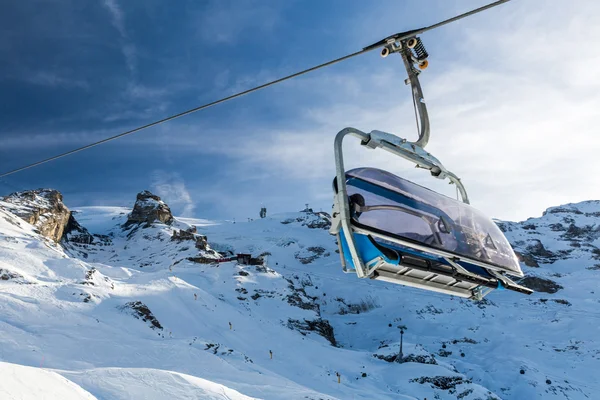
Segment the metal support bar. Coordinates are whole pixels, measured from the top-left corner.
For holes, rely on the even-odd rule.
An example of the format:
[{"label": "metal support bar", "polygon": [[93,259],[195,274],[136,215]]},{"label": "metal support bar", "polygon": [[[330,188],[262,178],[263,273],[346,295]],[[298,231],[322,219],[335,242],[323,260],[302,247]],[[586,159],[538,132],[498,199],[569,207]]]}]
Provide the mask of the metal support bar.
[{"label": "metal support bar", "polygon": [[340,222],[338,228],[338,232],[331,232],[338,234],[340,227],[348,246],[351,257],[358,277],[363,278],[368,276],[368,271],[358,256],[350,223],[351,216],[349,207],[347,189],[345,175],[345,170],[343,158],[343,140],[345,136],[349,134],[358,138],[365,143],[369,141],[369,135],[353,128],[345,128],[337,134],[334,143],[334,150],[336,166],[336,179],[338,191],[334,199],[336,203],[334,206],[338,209]]},{"label": "metal support bar", "polygon": [[421,86],[419,81],[418,74],[415,70],[410,49],[406,47],[400,52],[408,75],[408,82],[410,83],[413,100],[419,117],[420,125],[419,137],[417,141],[412,143],[413,144],[422,148],[425,148],[428,143],[430,135],[430,124],[427,110]]}]

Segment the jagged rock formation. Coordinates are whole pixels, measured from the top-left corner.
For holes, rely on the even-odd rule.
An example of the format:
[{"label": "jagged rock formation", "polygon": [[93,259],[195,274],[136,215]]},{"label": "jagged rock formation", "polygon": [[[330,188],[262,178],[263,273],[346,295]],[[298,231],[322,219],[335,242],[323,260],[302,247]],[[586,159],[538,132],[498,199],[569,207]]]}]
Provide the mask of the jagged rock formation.
[{"label": "jagged rock formation", "polygon": [[207,250],[208,245],[207,241],[207,237],[205,235],[201,235],[197,233],[197,228],[194,226],[185,230],[180,230],[174,229],[172,235],[171,240],[180,242],[185,241],[195,241],[195,247],[200,250]]},{"label": "jagged rock formation", "polygon": [[70,240],[81,243],[92,243],[92,237],[86,229],[80,226],[72,215],[71,211],[63,204],[63,196],[59,191],[52,189],[39,189],[13,193],[5,197],[0,199],[4,204],[0,205],[1,206],[29,223],[37,227],[39,233],[58,243],[61,239]]},{"label": "jagged rock formation", "polygon": [[281,221],[282,224],[288,224],[296,222],[311,229],[319,229],[328,230],[331,226],[331,217],[328,213],[320,211],[321,212],[314,212],[310,207],[301,211],[301,216],[293,218],[288,218]]},{"label": "jagged rock formation", "polygon": [[558,284],[552,280],[539,277],[531,276],[526,276],[520,283],[532,289],[537,292],[541,292],[548,293],[552,294],[563,288],[560,284]]},{"label": "jagged rock formation", "polygon": [[160,222],[166,224],[171,224],[173,221],[173,216],[169,207],[166,203],[162,201],[160,197],[153,194],[146,190],[137,194],[136,202],[132,211],[129,215],[126,225],[145,223],[149,224],[155,222]]},{"label": "jagged rock formation", "polygon": [[74,217],[72,212],[67,222],[63,235],[63,240],[74,243],[83,244],[92,244],[94,241],[94,237],[89,233],[87,229],[81,226]]},{"label": "jagged rock formation", "polygon": [[124,312],[128,312],[137,319],[141,319],[142,321],[147,322],[151,329],[160,330],[164,329],[160,323],[146,305],[140,301],[133,301],[127,303],[122,306],[118,307],[118,309]]}]

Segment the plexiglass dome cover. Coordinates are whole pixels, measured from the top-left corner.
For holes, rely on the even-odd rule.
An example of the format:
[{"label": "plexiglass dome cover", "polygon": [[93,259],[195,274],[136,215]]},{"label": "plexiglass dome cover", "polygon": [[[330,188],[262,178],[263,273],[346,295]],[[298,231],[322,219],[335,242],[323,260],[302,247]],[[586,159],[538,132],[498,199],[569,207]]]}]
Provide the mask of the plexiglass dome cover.
[{"label": "plexiglass dome cover", "polygon": [[360,195],[364,200],[363,212],[353,214],[354,221],[367,228],[385,232],[397,237],[451,253],[497,267],[512,275],[523,276],[518,260],[508,241],[495,223],[481,212],[469,205],[408,181],[385,171],[373,168],[358,168],[346,172],[348,196]]}]

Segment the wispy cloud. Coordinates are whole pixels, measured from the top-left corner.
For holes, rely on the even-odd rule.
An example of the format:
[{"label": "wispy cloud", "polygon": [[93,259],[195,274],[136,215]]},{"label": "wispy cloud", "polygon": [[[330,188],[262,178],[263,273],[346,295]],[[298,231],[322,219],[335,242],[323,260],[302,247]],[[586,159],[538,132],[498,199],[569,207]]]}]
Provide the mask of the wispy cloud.
[{"label": "wispy cloud", "polygon": [[184,217],[190,217],[194,216],[195,204],[189,191],[184,181],[179,174],[171,173],[161,170],[155,170],[152,175],[152,190],[158,195],[170,206],[174,213]]},{"label": "wispy cloud", "polygon": [[121,38],[121,50],[125,59],[127,66],[131,73],[136,73],[137,69],[137,56],[135,47],[129,38],[126,28],[124,14],[117,0],[103,0],[103,4],[111,15],[111,21],[113,25],[117,30]]},{"label": "wispy cloud", "polygon": [[73,131],[64,131],[37,133],[34,131],[27,131],[5,132],[3,139],[0,143],[0,150],[20,150],[25,149],[30,150],[49,149],[54,147],[64,149],[65,146],[74,147],[88,144],[115,134],[115,131],[110,129],[86,130],[80,130]]},{"label": "wispy cloud", "polygon": [[[595,132],[600,124],[600,74],[589,66],[600,58],[600,48],[587,46],[592,42],[600,40],[600,29],[588,17],[600,11],[600,6],[589,3],[581,9],[565,6],[540,8],[531,3],[517,3],[517,10],[504,9],[493,22],[488,18],[485,25],[458,29],[456,33],[469,49],[468,53],[458,52],[451,62],[436,67],[436,54],[432,54],[432,65],[421,77],[429,107],[432,125],[432,137],[428,149],[463,179],[475,206],[496,218],[519,219],[540,214],[545,207],[600,197],[600,190],[593,172],[600,170],[600,138]],[[356,73],[336,74],[329,72],[296,81],[290,95],[307,95],[298,107],[293,126],[282,131],[264,127],[246,127],[244,135],[236,139],[236,146],[221,145],[219,139],[213,141],[211,151],[235,157],[241,174],[257,167],[271,177],[271,181],[295,180],[299,184],[314,187],[315,182],[322,181],[322,191],[328,191],[333,173],[333,136],[344,126],[353,126],[366,131],[374,129],[392,132],[411,139],[416,137],[408,89],[402,86],[403,74],[381,67],[378,78],[371,72],[361,75]],[[365,165],[381,167],[437,189],[442,187],[438,181],[410,168],[410,164],[382,153],[360,149],[358,144],[349,143],[347,168]],[[312,105],[308,94],[315,91],[332,100],[330,105]],[[578,62],[566,57],[557,47],[582,56]],[[560,32],[549,25],[562,21]],[[515,12],[528,18],[514,19]]]},{"label": "wispy cloud", "polygon": [[241,2],[237,2],[232,0],[211,0],[203,10],[199,17],[198,25],[201,38],[208,42],[218,44],[231,44],[235,42],[244,31],[251,29],[265,31],[271,31],[280,21],[278,9],[282,7],[284,2],[269,2],[254,0],[249,0]]},{"label": "wispy cloud", "polygon": [[55,72],[47,71],[39,71],[24,75],[23,74],[23,79],[28,82],[37,85],[51,87],[59,87],[72,88],[89,89],[89,84],[86,80],[68,78],[63,74],[59,74]]}]

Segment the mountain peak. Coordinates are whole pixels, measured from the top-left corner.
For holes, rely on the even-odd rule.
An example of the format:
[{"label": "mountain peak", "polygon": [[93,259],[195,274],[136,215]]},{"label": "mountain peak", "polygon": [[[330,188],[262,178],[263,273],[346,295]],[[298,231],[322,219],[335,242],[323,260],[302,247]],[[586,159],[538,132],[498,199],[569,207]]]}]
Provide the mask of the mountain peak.
[{"label": "mountain peak", "polygon": [[169,225],[174,221],[173,216],[169,207],[159,196],[155,195],[147,190],[145,190],[137,194],[136,201],[132,211],[129,215],[126,225],[145,223],[149,224],[157,221]]},{"label": "mountain peak", "polygon": [[57,190],[48,188],[16,192],[0,199],[0,205],[7,210],[12,213],[38,228],[41,234],[57,242],[62,239],[68,222],[71,217],[71,213],[67,207],[63,204],[63,195]]},{"label": "mountain peak", "polygon": [[600,200],[589,200],[576,203],[570,203],[558,206],[548,208],[543,212],[542,216],[549,214],[572,213],[572,214],[589,216],[596,217],[600,216]]}]

